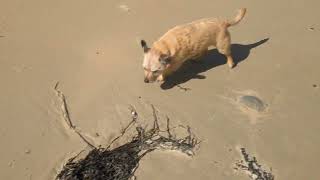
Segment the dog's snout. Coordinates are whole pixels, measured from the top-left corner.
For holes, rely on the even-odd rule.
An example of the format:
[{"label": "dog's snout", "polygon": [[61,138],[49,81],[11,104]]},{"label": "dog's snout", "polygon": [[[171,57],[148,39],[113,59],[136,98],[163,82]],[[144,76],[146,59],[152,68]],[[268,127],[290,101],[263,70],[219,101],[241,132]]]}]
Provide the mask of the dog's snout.
[{"label": "dog's snout", "polygon": [[144,80],[145,83],[149,83],[149,81],[146,77]]}]

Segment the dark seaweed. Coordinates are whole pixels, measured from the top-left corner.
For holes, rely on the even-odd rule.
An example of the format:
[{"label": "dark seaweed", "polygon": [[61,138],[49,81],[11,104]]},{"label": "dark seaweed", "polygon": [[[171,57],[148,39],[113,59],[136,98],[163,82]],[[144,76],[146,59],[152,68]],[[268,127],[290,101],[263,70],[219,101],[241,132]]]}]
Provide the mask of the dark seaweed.
[{"label": "dark seaweed", "polygon": [[243,157],[244,161],[242,160],[236,163],[236,166],[241,169],[249,172],[252,179],[257,180],[274,180],[275,177],[274,176],[271,172],[265,171],[267,170],[262,169],[262,167],[257,161],[256,157],[250,157],[250,155],[246,152],[245,148],[241,148],[240,150]]},{"label": "dark seaweed", "polygon": [[[61,180],[128,180],[132,178],[139,164],[139,162],[144,155],[157,149],[164,150],[174,150],[179,151],[192,157],[195,146],[199,144],[198,140],[192,134],[190,128],[187,128],[188,136],[180,139],[175,138],[170,131],[169,124],[169,118],[167,118],[167,127],[166,131],[161,131],[158,124],[158,119],[153,106],[152,106],[154,118],[153,128],[147,130],[138,125],[136,128],[136,135],[127,143],[113,149],[109,149],[110,145],[106,148],[95,148],[91,150],[85,158],[75,161],[76,157],[70,158],[58,175],[56,179]],[[132,125],[136,120],[137,112],[132,111],[135,116],[128,126]],[[161,135],[161,132],[166,132],[165,135]],[[125,134],[125,129],[121,134]]]}]

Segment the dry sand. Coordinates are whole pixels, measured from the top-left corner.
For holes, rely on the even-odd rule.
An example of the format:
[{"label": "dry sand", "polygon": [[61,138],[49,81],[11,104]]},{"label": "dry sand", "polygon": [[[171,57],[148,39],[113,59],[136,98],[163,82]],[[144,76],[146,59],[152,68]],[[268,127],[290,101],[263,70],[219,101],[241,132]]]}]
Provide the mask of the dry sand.
[{"label": "dry sand", "polygon": [[[139,180],[188,179],[249,179],[244,173],[232,171],[234,164],[240,157],[236,147],[244,147],[267,168],[271,166],[276,180],[313,180],[320,179],[320,175],[317,173],[320,149],[319,133],[320,129],[320,64],[319,43],[320,37],[319,12],[320,1],[312,0],[306,1],[290,0],[251,1],[247,0],[235,1],[212,0],[192,1],[173,0],[152,1],[148,0],[134,1],[98,0],[90,1],[80,0],[58,1],[38,0],[2,0],[0,4],[0,79],[1,83],[0,96],[0,180],[37,180],[52,179],[66,160],[84,148],[86,144],[66,128],[61,114],[59,101],[54,90],[56,82],[60,83],[59,88],[66,96],[72,121],[95,145],[110,142],[130,120],[129,104],[135,106],[142,119],[151,117],[150,103],[154,104],[162,115],[168,115],[174,124],[186,124],[191,126],[196,134],[203,140],[194,158],[187,158],[178,154],[169,152],[155,152],[148,155],[143,159],[136,173]],[[235,69],[229,70],[219,55],[213,50],[210,56],[214,62],[203,68],[190,69],[194,74],[198,73],[206,77],[205,79],[182,79],[180,86],[191,89],[185,92],[176,86],[165,90],[160,88],[158,84],[143,84],[142,59],[142,50],[139,45],[140,38],[145,38],[150,44],[172,26],[204,17],[233,17],[239,7],[248,7],[248,12],[242,22],[231,29],[236,57],[241,61]],[[261,116],[257,116],[238,107],[235,101],[239,94],[256,94],[268,104],[268,110]],[[270,39],[257,47],[249,46],[266,38]]]}]

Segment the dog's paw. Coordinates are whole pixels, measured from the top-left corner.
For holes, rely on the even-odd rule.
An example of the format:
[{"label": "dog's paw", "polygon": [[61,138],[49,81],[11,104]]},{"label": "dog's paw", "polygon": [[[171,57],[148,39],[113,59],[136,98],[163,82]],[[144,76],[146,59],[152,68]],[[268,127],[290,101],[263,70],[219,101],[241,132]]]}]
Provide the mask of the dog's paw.
[{"label": "dog's paw", "polygon": [[230,69],[233,69],[236,65],[236,64],[232,62],[228,62],[228,65]]},{"label": "dog's paw", "polygon": [[156,82],[160,83],[164,83],[166,81],[162,80],[158,80],[157,78]]},{"label": "dog's paw", "polygon": [[162,75],[158,76],[158,77],[156,81],[162,83],[164,82],[164,77],[165,76]]}]

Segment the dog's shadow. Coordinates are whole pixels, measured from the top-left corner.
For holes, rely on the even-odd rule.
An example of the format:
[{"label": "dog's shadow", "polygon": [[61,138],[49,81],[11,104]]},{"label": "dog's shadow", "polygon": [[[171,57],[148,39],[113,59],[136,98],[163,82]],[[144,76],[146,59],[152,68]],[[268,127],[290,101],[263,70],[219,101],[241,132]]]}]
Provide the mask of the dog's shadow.
[{"label": "dog's shadow", "polygon": [[[211,69],[220,65],[226,64],[226,59],[224,55],[220,54],[217,50],[218,49],[213,49],[209,51],[209,52],[206,56],[202,57],[198,62],[191,61],[187,61],[182,65],[180,69],[169,77],[168,78],[165,82],[161,84],[161,88],[165,90],[173,88],[173,87],[186,82],[192,79],[204,79],[207,77],[203,75],[199,75],[199,73],[201,73]],[[232,49],[232,55],[234,59],[234,61],[236,65],[242,61],[243,61],[249,56],[250,52],[250,50],[259,46],[263,44],[269,40],[269,38],[266,38],[255,43],[246,45],[236,44],[232,44],[231,51]]]}]

